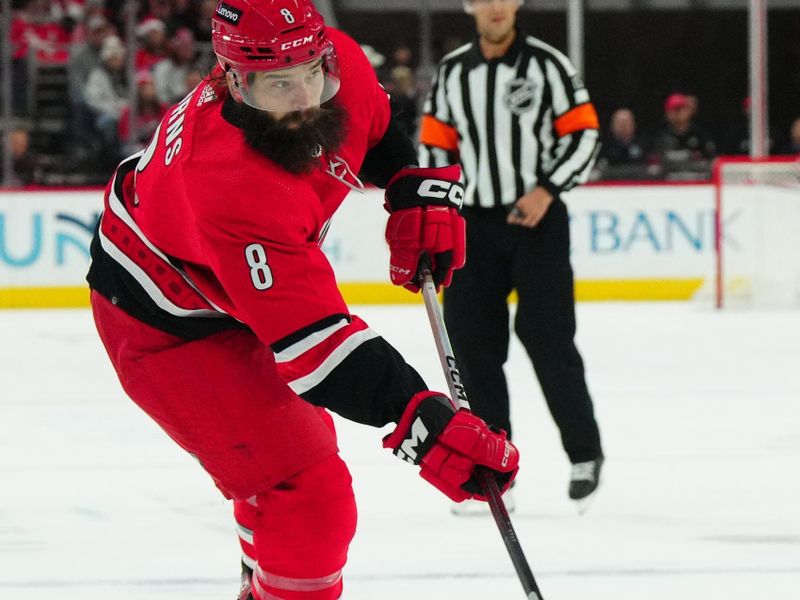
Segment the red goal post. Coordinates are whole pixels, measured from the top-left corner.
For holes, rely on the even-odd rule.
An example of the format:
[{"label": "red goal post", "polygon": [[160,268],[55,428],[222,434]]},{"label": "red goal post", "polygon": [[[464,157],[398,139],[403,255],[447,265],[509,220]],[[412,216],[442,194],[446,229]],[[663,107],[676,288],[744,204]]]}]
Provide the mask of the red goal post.
[{"label": "red goal post", "polygon": [[716,216],[715,239],[715,292],[716,306],[800,307],[800,157],[777,157],[758,159],[724,157],[716,160],[713,170]]}]

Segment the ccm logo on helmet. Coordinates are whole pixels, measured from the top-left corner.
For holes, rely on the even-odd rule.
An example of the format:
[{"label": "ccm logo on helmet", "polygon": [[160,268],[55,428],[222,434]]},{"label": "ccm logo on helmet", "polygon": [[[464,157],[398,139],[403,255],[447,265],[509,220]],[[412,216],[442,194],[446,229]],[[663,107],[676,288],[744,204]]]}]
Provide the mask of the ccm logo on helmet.
[{"label": "ccm logo on helmet", "polygon": [[314,38],[313,34],[303,38],[299,38],[295,40],[281,44],[281,50],[288,50],[292,48],[296,48],[307,44],[313,42]]},{"label": "ccm logo on helmet", "polygon": [[460,183],[443,180],[431,179],[426,179],[421,184],[417,192],[420,196],[429,198],[440,199],[446,198],[453,204],[461,208],[463,200],[463,188]]},{"label": "ccm logo on helmet", "polygon": [[217,5],[216,14],[219,18],[236,26],[243,12],[222,2]]}]

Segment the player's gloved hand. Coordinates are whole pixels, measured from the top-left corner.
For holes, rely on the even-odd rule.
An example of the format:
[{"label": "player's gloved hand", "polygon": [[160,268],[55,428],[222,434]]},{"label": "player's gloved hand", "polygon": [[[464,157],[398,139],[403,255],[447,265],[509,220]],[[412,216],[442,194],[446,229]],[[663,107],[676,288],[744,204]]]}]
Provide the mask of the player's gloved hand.
[{"label": "player's gloved hand", "polygon": [[450,400],[438,392],[425,391],[415,395],[405,410],[395,430],[383,439],[383,446],[392,449],[394,454],[404,460],[421,467],[420,475],[454,501],[459,502],[472,498],[485,501],[476,473],[476,468],[480,466],[488,468],[495,478],[501,493],[507,490],[517,473],[519,457],[518,450],[507,438],[506,432],[489,427],[485,422],[466,409],[455,410]]},{"label": "player's gloved hand", "polygon": [[387,185],[385,195],[385,207],[390,214],[386,230],[386,239],[390,249],[390,277],[393,284],[404,287],[416,293],[420,288],[418,284],[421,267],[421,258],[426,255],[436,288],[450,284],[454,270],[463,267],[465,260],[465,223],[459,212],[463,198],[464,188],[460,182],[461,168],[456,165],[439,168],[427,168],[409,167],[402,169],[394,175]]}]

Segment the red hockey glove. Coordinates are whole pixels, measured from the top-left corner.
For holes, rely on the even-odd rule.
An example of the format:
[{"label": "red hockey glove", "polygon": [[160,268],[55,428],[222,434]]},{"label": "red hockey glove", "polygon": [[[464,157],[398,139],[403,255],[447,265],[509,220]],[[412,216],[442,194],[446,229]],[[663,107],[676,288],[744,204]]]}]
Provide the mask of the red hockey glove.
[{"label": "red hockey glove", "polygon": [[390,249],[390,277],[393,284],[401,285],[414,292],[418,292],[420,288],[418,284],[422,258],[426,256],[437,288],[450,285],[454,270],[463,267],[465,259],[465,222],[458,213],[463,199],[463,186],[459,181],[461,172],[460,166],[454,165],[441,168],[404,168],[394,175],[386,187],[385,207],[390,214],[386,230],[386,239]]},{"label": "red hockey glove", "polygon": [[415,395],[405,410],[394,432],[384,438],[383,446],[392,449],[395,455],[408,462],[421,466],[420,474],[423,478],[456,502],[472,498],[485,501],[476,474],[476,466],[486,466],[496,478],[501,493],[508,489],[518,470],[519,455],[517,448],[508,440],[505,431],[490,428],[485,422],[466,409],[455,410],[448,398],[439,393],[427,391]]}]

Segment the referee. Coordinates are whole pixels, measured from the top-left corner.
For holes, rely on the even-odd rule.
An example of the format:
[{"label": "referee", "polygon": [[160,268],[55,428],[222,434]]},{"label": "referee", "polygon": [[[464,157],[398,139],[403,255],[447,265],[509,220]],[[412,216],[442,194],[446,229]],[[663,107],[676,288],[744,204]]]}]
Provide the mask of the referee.
[{"label": "referee", "polygon": [[[519,299],[513,328],[527,351],[572,466],[568,495],[584,510],[597,487],[603,460],[599,431],[585,380],[583,362],[574,342],[576,328],[568,214],[559,195],[586,180],[598,152],[598,119],[588,93],[574,67],[561,52],[516,28],[516,16],[523,0],[464,0],[465,10],[476,19],[477,39],[447,55],[437,67],[420,127],[420,165],[439,166],[460,162],[466,182],[463,214],[467,224],[467,261],[444,292],[444,316],[473,410],[487,421],[511,432],[508,389],[502,365],[507,361],[509,338],[508,296],[515,288]],[[456,514],[472,511],[465,505]]]}]

